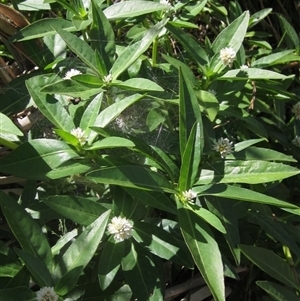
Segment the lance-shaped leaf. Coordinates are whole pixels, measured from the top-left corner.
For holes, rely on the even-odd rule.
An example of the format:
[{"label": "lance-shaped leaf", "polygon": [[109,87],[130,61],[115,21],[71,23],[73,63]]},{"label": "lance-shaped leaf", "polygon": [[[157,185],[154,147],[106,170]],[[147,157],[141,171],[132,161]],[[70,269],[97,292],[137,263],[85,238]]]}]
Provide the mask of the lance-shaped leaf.
[{"label": "lance-shaped leaf", "polygon": [[35,103],[44,116],[58,128],[62,129],[66,131],[70,131],[75,128],[75,126],[71,117],[61,103],[56,99],[52,96],[40,92],[41,88],[50,83],[56,80],[56,75],[51,75],[46,77],[45,75],[39,75],[41,76],[36,76],[26,81],[26,85],[29,92]]},{"label": "lance-shaped leaf", "polygon": [[24,251],[37,258],[42,262],[51,270],[52,264],[52,256],[50,246],[40,226],[32,218],[27,211],[23,208],[13,199],[0,190],[0,202],[3,213],[15,237]]},{"label": "lance-shaped leaf", "polygon": [[160,281],[160,277],[158,273],[158,268],[155,266],[150,253],[143,249],[137,244],[131,244],[131,249],[129,253],[122,259],[122,267],[125,278],[127,282],[130,286],[135,297],[140,301],[150,301],[161,300],[163,299],[161,294],[162,290]]},{"label": "lance-shaped leaf", "polygon": [[272,251],[264,248],[246,245],[240,245],[239,247],[244,255],[257,266],[262,270],[275,279],[290,287],[298,290],[300,289],[300,285],[298,284],[292,269],[284,259],[280,257]]},{"label": "lance-shaped leaf", "polygon": [[208,225],[198,216],[192,211],[178,203],[178,212],[179,224],[185,241],[196,264],[216,301],[225,301],[225,290],[223,269],[223,265],[219,248]]},{"label": "lance-shaped leaf", "polygon": [[125,90],[129,90],[141,92],[152,91],[154,91],[161,92],[165,90],[160,86],[154,82],[148,79],[140,78],[133,78],[122,82],[118,82],[112,83],[112,86],[115,86]]},{"label": "lance-shaped leaf", "polygon": [[118,185],[124,187],[134,188],[144,190],[153,191],[164,191],[174,193],[175,191],[171,184],[165,177],[158,173],[144,167],[140,166],[135,166],[130,165],[126,166],[117,166],[104,168],[93,171],[86,174],[87,179],[94,181],[96,183],[108,184],[113,185]]},{"label": "lance-shaped leaf", "polygon": [[181,29],[175,26],[169,22],[170,23],[166,24],[166,28],[173,34],[176,40],[180,43],[189,54],[194,61],[199,65],[199,67],[208,63],[208,58],[206,53],[204,50],[196,40]]},{"label": "lance-shaped leaf", "polygon": [[103,206],[103,205],[87,198],[63,195],[57,195],[55,196],[51,196],[43,200],[44,203],[51,208],[63,216],[81,225],[87,226],[93,222],[102,214],[107,210],[107,206]]},{"label": "lance-shaped leaf", "polygon": [[53,271],[53,275],[55,283],[55,291],[58,293],[63,295],[70,291],[76,284],[79,277],[86,266],[94,255],[101,240],[105,231],[109,216],[111,210],[109,210],[104,213],[84,230],[59,259],[57,265]]},{"label": "lance-shaped leaf", "polygon": [[114,32],[109,22],[97,3],[96,1],[92,1],[92,8],[93,22],[92,22],[89,34],[91,41],[91,46],[93,49],[98,51],[101,62],[100,67],[102,68],[98,71],[102,76],[106,76],[112,65],[115,53],[115,39]]},{"label": "lance-shaped leaf", "polygon": [[153,12],[163,10],[169,10],[171,6],[164,4],[162,4],[158,2],[140,1],[129,1],[127,2],[118,2],[111,5],[104,10],[104,13],[106,17],[110,20],[118,20],[124,18],[130,18],[139,16]]},{"label": "lance-shaped leaf", "polygon": [[193,268],[193,261],[191,258],[188,250],[184,244],[178,244],[178,241],[173,238],[172,234],[157,226],[152,224],[139,222],[134,222],[134,230],[132,236],[141,246],[145,247],[150,250],[150,252],[158,256],[158,257],[166,259],[188,268]]},{"label": "lance-shaped leaf", "polygon": [[47,286],[52,288],[53,284],[53,283],[50,272],[51,268],[48,269],[44,262],[43,262],[37,257],[29,253],[19,249],[15,249],[15,251],[21,259],[25,264],[26,268],[28,269],[36,283],[41,287]]},{"label": "lance-shaped leaf", "polygon": [[[122,52],[114,63],[110,71],[111,75],[112,75],[113,79],[117,79],[119,75],[123,72],[137,60],[148,48],[152,44],[153,40],[157,37],[166,23],[166,20],[163,20],[152,27],[146,32],[143,38],[139,41],[125,48],[123,52]],[[135,1],[134,3],[135,7],[137,4]],[[125,3],[130,3],[129,1]]]},{"label": "lance-shaped leaf", "polygon": [[[132,95],[127,97],[113,104],[101,111],[99,115],[97,117],[94,124],[95,127],[100,127],[104,128],[105,127],[127,108],[139,100],[143,98],[143,95],[139,94],[134,94]],[[97,135],[97,133],[95,132],[91,132],[89,138],[89,143],[93,141]]]},{"label": "lance-shaped leaf", "polygon": [[200,185],[214,183],[235,183],[258,184],[270,182],[280,180],[299,174],[300,170],[294,167],[280,163],[264,161],[251,160],[247,161],[231,160],[226,160],[225,162],[217,163],[210,165],[211,170],[204,169],[201,171],[199,180],[195,184]]},{"label": "lance-shaped leaf", "polygon": [[47,173],[58,167],[65,162],[73,158],[79,157],[79,155],[69,146],[64,142],[52,139],[37,139],[23,144],[6,156],[0,159],[0,171],[6,173],[29,179],[36,179],[47,178]]},{"label": "lance-shaped leaf", "polygon": [[0,289],[0,296],[1,300],[17,301],[20,300],[20,296],[22,296],[22,300],[25,301],[32,301],[36,299],[36,293],[35,293],[27,286],[16,286],[18,287]]},{"label": "lance-shaped leaf", "polygon": [[96,57],[94,51],[86,42],[82,40],[78,37],[73,34],[59,28],[60,27],[52,26],[57,32],[65,42],[72,52],[78,56],[80,60],[88,66],[97,74],[99,74],[99,71],[97,67],[96,61]]},{"label": "lance-shaped leaf", "polygon": [[206,185],[192,188],[199,196],[205,196],[209,195],[221,197],[231,199],[263,204],[286,208],[295,209],[300,209],[296,205],[283,201],[277,199],[254,191],[249,189],[223,184],[218,184],[214,185]]},{"label": "lance-shaped leaf", "polygon": [[106,289],[112,282],[121,265],[121,261],[125,253],[125,245],[124,241],[122,242],[114,243],[112,236],[109,241],[105,245],[102,252],[99,260],[98,269],[98,278],[100,286],[102,290],[106,290]]}]

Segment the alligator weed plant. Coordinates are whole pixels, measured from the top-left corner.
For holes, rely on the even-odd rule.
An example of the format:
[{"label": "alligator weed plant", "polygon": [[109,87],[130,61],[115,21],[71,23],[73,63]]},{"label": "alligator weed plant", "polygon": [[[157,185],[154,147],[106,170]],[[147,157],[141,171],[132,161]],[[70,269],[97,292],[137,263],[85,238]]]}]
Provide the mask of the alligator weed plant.
[{"label": "alligator weed plant", "polygon": [[[1,213],[0,292],[1,300],[90,300],[154,300],[248,300],[299,300],[300,288],[300,189],[300,137],[299,38],[288,17],[266,8],[255,12],[243,11],[237,1],[230,1],[226,7],[214,0],[198,1],[106,1],[57,0],[53,1],[30,1],[1,4],[1,60],[8,63],[2,68],[1,123],[1,149],[0,168],[2,183],[0,195]],[[277,19],[279,40],[272,37],[262,22],[271,16]],[[20,73],[9,79],[3,75],[12,74],[8,66],[13,63],[19,66]],[[22,127],[22,121],[35,115],[37,121]]]}]

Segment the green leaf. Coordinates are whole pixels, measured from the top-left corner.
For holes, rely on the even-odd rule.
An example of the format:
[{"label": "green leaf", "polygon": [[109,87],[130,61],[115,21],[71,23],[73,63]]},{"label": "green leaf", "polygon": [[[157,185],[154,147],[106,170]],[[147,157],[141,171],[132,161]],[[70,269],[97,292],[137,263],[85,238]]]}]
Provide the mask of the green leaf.
[{"label": "green leaf", "polygon": [[49,83],[53,82],[57,75],[51,75],[47,77],[44,75],[39,75],[41,76],[36,76],[27,80],[26,83],[27,88],[30,94],[38,108],[44,116],[58,128],[62,129],[66,131],[70,131],[75,128],[75,126],[71,117],[61,103],[56,99],[52,96],[44,94],[45,93],[40,93],[41,88]]},{"label": "green leaf", "polygon": [[1,131],[0,133],[0,137],[5,134],[15,135],[19,136],[23,136],[23,134],[18,127],[14,124],[10,118],[9,118],[4,114],[0,113],[0,127]]},{"label": "green leaf", "polygon": [[[195,134],[197,134],[194,139],[197,139],[198,145],[195,144],[196,149],[195,150],[197,157],[195,164],[195,166],[200,163],[203,147],[203,133],[201,113],[199,107],[198,102],[192,87],[188,80],[185,77],[185,76],[180,69],[179,74],[179,82],[180,86],[179,97],[180,97],[179,102],[179,136],[181,159],[183,160],[185,149],[190,135],[195,122],[197,123]],[[190,139],[193,139],[192,135]]]},{"label": "green leaf", "polygon": [[155,225],[143,222],[134,222],[134,230],[132,234],[133,238],[142,246],[148,249],[152,253],[157,256],[164,259],[169,260],[187,268],[193,268],[194,265],[188,252],[189,252],[185,245],[179,245],[170,233]]},{"label": "green leaf", "polygon": [[[89,136],[89,135],[91,131],[90,126],[94,125],[95,122],[99,113],[101,106],[103,97],[103,93],[99,93],[88,105],[83,113],[81,118],[79,127],[83,130],[85,131],[85,135]],[[90,142],[88,137],[88,143]]]},{"label": "green leaf", "polygon": [[200,45],[198,41],[197,41],[191,36],[185,32],[181,29],[178,28],[170,23],[167,23],[165,27],[172,33],[176,39],[184,48],[189,54],[194,61],[198,64],[200,69],[204,65],[208,64],[208,59],[207,55],[205,51]]},{"label": "green leaf", "polygon": [[109,137],[105,138],[96,142],[89,147],[85,148],[85,150],[94,150],[110,148],[116,148],[121,147],[131,148],[135,146],[135,144],[131,141],[125,138],[119,137]]},{"label": "green leaf", "polygon": [[105,245],[99,260],[98,269],[98,278],[100,286],[102,290],[106,290],[107,288],[112,282],[121,265],[121,261],[125,253],[125,246],[123,242],[114,243],[113,238],[111,238]]},{"label": "green leaf", "polygon": [[292,156],[281,153],[274,150],[270,149],[255,147],[247,147],[245,150],[239,151],[236,150],[237,145],[235,145],[235,152],[227,156],[226,159],[233,160],[231,159],[242,160],[251,160],[264,161],[268,161],[297,162]]},{"label": "green leaf", "polygon": [[[166,23],[166,20],[163,20],[152,27],[146,32],[142,39],[125,48],[114,63],[109,73],[112,75],[113,80],[117,79],[121,73],[122,73],[126,70],[147,50],[154,40],[159,34]],[[116,4],[130,4],[130,1],[128,2],[120,2]],[[132,3],[134,6],[138,5],[136,1]],[[145,2],[150,4],[151,2]]]},{"label": "green leaf", "polygon": [[20,259],[14,258],[13,257],[6,254],[0,253],[0,277],[8,277],[10,278],[15,277],[22,268],[22,266],[19,260]]},{"label": "green leaf", "polygon": [[95,73],[100,75],[98,70],[97,67],[95,54],[93,49],[86,42],[82,40],[78,37],[73,34],[59,28],[60,27],[52,26],[66,43],[72,52],[78,56],[81,61],[92,69]]},{"label": "green leaf", "polygon": [[53,19],[49,18],[44,18],[34,22],[23,28],[12,38],[12,42],[29,40],[43,37],[56,34],[56,32],[53,28],[53,26],[62,29],[66,31],[76,31],[76,29],[73,24],[73,23],[67,20],[58,18]]},{"label": "green leaf", "polygon": [[[93,76],[83,75],[83,77],[86,77],[96,79],[96,80],[93,84],[92,80],[88,85],[85,85],[76,80],[75,80],[75,76],[70,80],[63,80],[59,81],[49,84],[45,85],[41,90],[42,93],[55,94],[66,95],[72,97],[79,97],[85,99],[86,99],[99,93],[103,91],[102,87],[103,83],[97,78]],[[77,77],[81,77],[80,75],[76,76]]]},{"label": "green leaf", "polygon": [[300,209],[295,205],[291,204],[277,199],[260,193],[256,192],[252,190],[224,184],[216,184],[214,185],[208,185],[193,187],[193,191],[199,195],[197,196],[205,196],[209,195],[236,200],[238,200],[275,206],[279,207],[295,209]]},{"label": "green leaf", "polygon": [[214,41],[212,45],[212,50],[213,50],[215,54],[219,54],[220,50],[226,47],[230,47],[233,48],[237,53],[240,48],[243,42],[245,35],[246,34],[249,21],[249,11],[245,11],[243,14],[236,19],[219,34]]},{"label": "green leaf", "polygon": [[93,222],[103,213],[107,210],[106,206],[86,198],[78,196],[57,195],[55,196],[50,196],[42,201],[52,209],[60,214],[66,218],[71,220],[81,225],[87,226]]},{"label": "green leaf", "polygon": [[129,285],[135,297],[140,301],[154,301],[163,299],[161,292],[160,281],[157,267],[155,267],[150,254],[143,249],[137,245],[131,244],[131,249],[129,253],[122,259],[122,267],[123,271],[126,281]]},{"label": "green leaf", "polygon": [[19,249],[14,249],[17,254],[25,264],[26,268],[28,269],[36,283],[41,287],[47,286],[49,287],[53,287],[53,282],[49,270],[45,264],[44,262],[43,262],[37,257],[29,253]]},{"label": "green leaf", "polygon": [[267,139],[261,138],[257,139],[248,139],[244,141],[238,143],[234,145],[235,151],[235,152],[239,152],[253,145],[266,140]]},{"label": "green leaf", "polygon": [[271,65],[282,58],[283,57],[288,55],[294,52],[294,50],[286,50],[274,53],[273,53],[267,56],[264,56],[254,61],[251,65],[251,67],[257,67],[262,68],[267,67]]},{"label": "green leaf", "polygon": [[216,117],[219,110],[219,103],[217,99],[213,94],[203,90],[199,91],[197,91],[196,95],[200,105],[206,113],[208,117],[211,122],[215,120]]},{"label": "green leaf", "polygon": [[90,30],[89,34],[91,41],[91,47],[99,52],[99,57],[102,62],[100,66],[104,66],[99,72],[102,76],[106,76],[111,68],[115,53],[115,39],[114,32],[109,22],[97,3],[96,1],[92,1],[92,9],[93,21]]},{"label": "green leaf", "polygon": [[300,170],[294,167],[280,163],[264,161],[258,161],[254,160],[246,161],[230,160],[226,160],[226,161],[209,165],[210,170],[202,169],[199,180],[195,183],[199,185],[215,183],[237,183],[258,184],[270,182],[280,180],[299,174]]},{"label": "green leaf", "polygon": [[27,287],[23,286],[17,286],[19,287],[10,288],[0,289],[0,298],[1,300],[18,301],[20,300],[20,296],[22,296],[22,301],[32,301],[36,300],[36,294]]},{"label": "green leaf", "polygon": [[254,26],[260,22],[267,16],[271,13],[273,9],[271,8],[265,8],[267,9],[263,9],[255,13],[250,17],[248,29],[252,28]]},{"label": "green leaf", "polygon": [[47,178],[47,173],[58,167],[63,163],[73,158],[79,157],[79,155],[70,147],[64,142],[51,139],[37,139],[23,144],[6,156],[0,159],[0,171],[6,173],[29,179],[38,179]]},{"label": "green leaf", "polygon": [[167,5],[158,3],[160,2],[138,1],[129,1],[125,2],[118,2],[111,5],[104,10],[105,17],[109,20],[119,20],[125,18],[130,18],[140,16],[144,14],[146,14],[157,11],[165,10],[169,10],[171,6]]},{"label": "green leaf", "polygon": [[218,78],[218,80],[245,80],[243,79],[247,78],[250,80],[266,80],[264,79],[273,80],[271,79],[277,80],[281,79],[280,80],[286,79],[289,77],[287,76],[273,71],[256,68],[251,67],[244,70],[238,69],[230,70],[225,73],[225,74]]},{"label": "green leaf", "polygon": [[2,211],[16,239],[17,239],[23,250],[27,252],[46,264],[50,270],[52,264],[52,256],[50,246],[39,224],[34,221],[28,213],[13,199],[0,190],[0,200]]},{"label": "green leaf", "polygon": [[239,227],[238,223],[237,216],[235,209],[236,202],[226,199],[219,199],[218,197],[210,196],[205,197],[205,201],[207,205],[209,210],[214,214],[219,217],[222,222],[226,232],[224,236],[234,258],[237,265],[240,265],[240,250],[237,245],[241,242],[240,241]]},{"label": "green leaf", "polygon": [[252,246],[244,245],[239,245],[240,248],[243,254],[252,262],[262,270],[270,276],[288,286],[299,290],[300,288],[299,284],[298,284],[292,269],[286,262],[286,261],[277,255],[272,251],[264,248]]},{"label": "green leaf", "polygon": [[55,291],[59,294],[63,295],[70,291],[76,284],[79,277],[86,266],[94,255],[105,231],[109,216],[111,210],[109,210],[104,213],[96,220],[91,224],[84,229],[84,230],[59,259],[58,263],[53,272],[53,275],[55,283]]},{"label": "green leaf", "polygon": [[271,236],[278,241],[282,243],[282,245],[287,246],[295,255],[300,254],[300,249],[295,241],[290,234],[286,231],[285,230],[281,224],[280,221],[277,221],[273,218],[264,214],[257,212],[248,212],[248,213],[260,226],[267,234],[267,235]]},{"label": "green leaf", "polygon": [[160,86],[154,82],[148,79],[140,78],[133,78],[123,82],[117,83],[116,82],[112,83],[112,85],[125,90],[130,90],[142,92],[151,91],[161,92],[165,90]]},{"label": "green leaf", "polygon": [[279,14],[277,14],[280,23],[283,36],[287,42],[288,48],[296,48],[300,46],[300,40],[298,34],[293,27],[286,19],[283,15]]},{"label": "green leaf", "polygon": [[199,172],[199,166],[201,158],[201,130],[200,126],[198,122],[196,122],[191,130],[190,135],[188,140],[182,157],[182,161],[180,170],[180,174],[178,186],[181,191],[185,191],[191,188],[195,182]]},{"label": "green leaf", "polygon": [[297,301],[299,300],[299,296],[298,296],[291,290],[287,288],[276,283],[271,282],[267,281],[256,281],[256,284],[271,296],[274,300],[279,301]]},{"label": "green leaf", "polygon": [[216,301],[225,301],[225,291],[222,260],[220,251],[211,231],[205,222],[198,216],[195,213],[179,204],[178,212],[179,224],[185,241],[190,251],[195,263],[200,271],[211,292],[212,292],[213,296]]},{"label": "green leaf", "polygon": [[132,196],[137,199],[144,204],[172,214],[177,214],[177,211],[175,206],[171,199],[167,197],[164,193],[152,191],[149,191],[139,190],[131,188],[125,187],[125,191],[129,193]]},{"label": "green leaf", "polygon": [[109,167],[100,169],[90,172],[86,174],[87,179],[94,181],[96,183],[119,185],[119,186],[139,189],[151,191],[164,191],[174,193],[174,189],[168,180],[164,177],[158,173],[141,166],[134,166],[130,165],[128,166],[121,166]]},{"label": "green leaf", "polygon": [[193,204],[188,204],[188,207],[189,205],[191,211],[193,212],[201,218],[206,222],[219,231],[224,234],[226,234],[226,230],[223,225],[219,218],[208,210],[197,205]]}]

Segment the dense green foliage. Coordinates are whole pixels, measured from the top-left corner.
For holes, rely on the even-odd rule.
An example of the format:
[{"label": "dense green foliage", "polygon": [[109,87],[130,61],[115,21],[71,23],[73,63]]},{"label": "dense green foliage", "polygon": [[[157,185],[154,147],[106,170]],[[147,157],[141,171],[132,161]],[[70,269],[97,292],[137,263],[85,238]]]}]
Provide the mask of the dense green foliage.
[{"label": "dense green foliage", "polygon": [[[300,96],[299,76],[300,44],[297,25],[293,28],[294,12],[289,15],[271,8],[241,7],[238,1],[134,1],[111,2],[74,0],[28,1],[12,4],[29,19],[30,24],[12,9],[1,5],[1,60],[16,63],[23,72],[9,81],[4,66],[1,73],[0,138],[1,147],[0,170],[3,178],[17,177],[15,184],[3,185],[0,197],[2,217],[0,252],[0,298],[4,300],[36,300],[36,292],[42,295],[44,287],[51,287],[60,300],[177,300],[188,293],[196,300],[265,300],[292,301],[300,299]],[[38,122],[28,127],[16,126],[17,114],[24,110],[37,115]],[[172,296],[172,288],[201,275],[203,283],[194,290],[184,290]],[[286,10],[297,7],[297,1],[291,1]],[[267,27],[271,19],[275,20],[273,28]],[[11,188],[22,187],[19,194]]]}]

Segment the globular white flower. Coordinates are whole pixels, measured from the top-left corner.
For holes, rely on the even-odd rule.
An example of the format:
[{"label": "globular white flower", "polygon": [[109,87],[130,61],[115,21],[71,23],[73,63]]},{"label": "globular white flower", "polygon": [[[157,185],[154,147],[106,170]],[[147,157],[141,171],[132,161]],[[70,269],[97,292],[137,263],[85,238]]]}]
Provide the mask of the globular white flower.
[{"label": "globular white flower", "polygon": [[233,62],[234,61],[236,57],[236,53],[234,49],[230,47],[227,47],[220,50],[220,58],[222,62],[225,66],[227,66],[231,67]]},{"label": "globular white flower", "polygon": [[109,74],[108,75],[103,77],[103,82],[108,83],[110,83],[112,80],[112,76],[113,75]]},{"label": "globular white flower", "polygon": [[182,194],[185,199],[190,201],[196,198],[197,196],[197,194],[193,191],[192,190],[192,189],[187,190],[189,191],[184,191]]},{"label": "globular white flower", "polygon": [[133,222],[131,220],[127,219],[124,217],[119,216],[117,217],[113,217],[111,221],[108,225],[108,232],[112,235],[114,236],[114,240],[117,242],[120,242],[131,237],[132,230],[133,226]]},{"label": "globular white flower", "polygon": [[295,115],[295,118],[299,120],[300,120],[300,102],[298,102],[293,106],[292,111]]},{"label": "globular white flower", "polygon": [[64,79],[70,79],[74,76],[77,75],[82,74],[79,70],[75,69],[72,69],[67,72],[66,73]]},{"label": "globular white flower", "polygon": [[244,65],[246,64],[240,66],[241,71],[242,70],[245,70],[249,68],[248,65]]},{"label": "globular white flower", "polygon": [[71,134],[76,137],[79,141],[81,145],[85,144],[86,140],[87,140],[85,136],[85,132],[80,128],[78,128],[80,127],[76,128],[72,130],[71,129]]},{"label": "globular white flower", "polygon": [[214,144],[213,149],[219,152],[220,152],[222,158],[226,158],[227,155],[231,154],[234,150],[233,142],[230,142],[228,138],[221,138]]},{"label": "globular white flower", "polygon": [[36,297],[37,301],[58,301],[58,297],[55,292],[53,288],[54,287],[44,287],[37,291],[36,293]]},{"label": "globular white flower", "polygon": [[215,97],[217,93],[214,89],[213,89],[209,89],[208,92],[214,95]]},{"label": "globular white flower", "polygon": [[171,5],[170,1],[166,0],[160,0],[160,2],[159,0],[160,4],[171,6]]},{"label": "globular white flower", "polygon": [[298,136],[296,135],[292,142],[295,146],[300,147],[300,136]]}]

